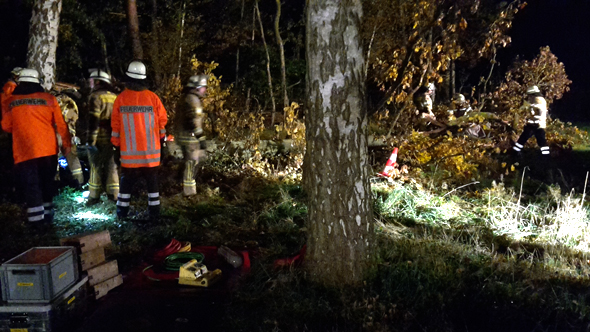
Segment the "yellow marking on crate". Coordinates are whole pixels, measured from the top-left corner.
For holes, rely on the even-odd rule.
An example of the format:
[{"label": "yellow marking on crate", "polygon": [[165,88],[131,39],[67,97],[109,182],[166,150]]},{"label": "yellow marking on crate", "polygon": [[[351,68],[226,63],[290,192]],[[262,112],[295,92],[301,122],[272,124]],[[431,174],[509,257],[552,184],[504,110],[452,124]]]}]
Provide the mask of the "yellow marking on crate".
[{"label": "yellow marking on crate", "polygon": [[60,274],[58,278],[59,279],[60,279],[66,276],[67,272],[63,272],[65,273]]},{"label": "yellow marking on crate", "polygon": [[30,287],[34,286],[34,283],[19,283],[21,282],[17,283],[17,286],[24,287]]},{"label": "yellow marking on crate", "polygon": [[28,332],[28,329],[10,329],[10,332]]},{"label": "yellow marking on crate", "polygon": [[68,305],[72,303],[76,298],[74,295],[70,300],[69,299],[67,303]]}]

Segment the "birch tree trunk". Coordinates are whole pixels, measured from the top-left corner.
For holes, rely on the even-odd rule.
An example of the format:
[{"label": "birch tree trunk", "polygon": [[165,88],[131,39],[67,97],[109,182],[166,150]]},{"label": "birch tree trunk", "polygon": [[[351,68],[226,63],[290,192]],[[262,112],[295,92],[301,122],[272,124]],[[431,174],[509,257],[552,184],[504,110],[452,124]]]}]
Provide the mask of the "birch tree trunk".
[{"label": "birch tree trunk", "polygon": [[361,0],[307,0],[307,70],[308,110],[306,114],[306,136],[307,146],[304,164],[304,184],[309,200],[308,204],[309,232],[306,267],[312,280],[327,285],[338,286],[360,284],[372,262],[373,235],[374,227],[372,216],[369,177],[367,131],[367,113],[365,101],[365,59],[359,32],[362,15]]},{"label": "birch tree trunk", "polygon": [[127,0],[127,9],[128,29],[131,41],[132,46],[132,50],[134,59],[141,60],[143,59],[143,49],[141,44],[139,24],[137,11],[137,7],[136,0]]},{"label": "birch tree trunk", "polygon": [[44,80],[42,85],[48,92],[52,88],[55,82],[56,56],[56,52],[58,40],[58,32],[62,2],[61,0],[36,0],[34,4],[30,23],[28,48],[27,57],[27,66],[38,70],[40,77]]}]

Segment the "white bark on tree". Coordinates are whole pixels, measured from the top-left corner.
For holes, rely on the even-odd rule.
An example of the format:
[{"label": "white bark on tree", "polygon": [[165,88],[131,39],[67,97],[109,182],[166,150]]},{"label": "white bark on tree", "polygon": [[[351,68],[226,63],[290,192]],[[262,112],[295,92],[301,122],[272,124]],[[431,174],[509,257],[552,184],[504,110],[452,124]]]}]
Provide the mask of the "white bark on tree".
[{"label": "white bark on tree", "polygon": [[371,265],[374,229],[369,178],[367,130],[367,114],[365,98],[365,58],[359,32],[362,15],[361,0],[307,0],[307,75],[308,106],[306,116],[306,136],[307,146],[304,164],[304,184],[308,197],[309,232],[306,266],[312,280],[331,286],[353,285],[361,283]]},{"label": "white bark on tree", "polygon": [[36,69],[43,80],[42,86],[48,91],[52,88],[55,82],[56,58],[56,52],[58,40],[58,32],[62,2],[61,0],[36,0],[33,6],[33,10],[30,23],[28,48],[27,57],[27,66]]}]

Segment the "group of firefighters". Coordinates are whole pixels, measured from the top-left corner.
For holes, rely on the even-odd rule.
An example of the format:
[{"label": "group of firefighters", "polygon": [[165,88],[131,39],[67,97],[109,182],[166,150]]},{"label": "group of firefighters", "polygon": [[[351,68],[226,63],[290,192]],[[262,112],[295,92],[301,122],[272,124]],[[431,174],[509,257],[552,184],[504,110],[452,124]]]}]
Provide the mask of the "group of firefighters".
[{"label": "group of firefighters", "polygon": [[[160,211],[160,203],[157,168],[160,164],[162,147],[166,136],[167,113],[159,97],[146,87],[146,65],[140,61],[132,61],[127,68],[124,90],[118,95],[113,87],[111,75],[106,71],[98,69],[91,72],[89,77],[92,89],[86,105],[88,132],[86,143],[90,166],[88,205],[99,204],[103,188],[109,200],[116,201],[117,217],[123,219],[128,217],[133,185],[141,178],[146,179],[148,194],[148,213],[150,219],[158,219]],[[78,110],[75,102],[64,92],[68,89],[55,85],[50,94],[43,89],[38,71],[31,68],[14,68],[11,79],[4,85],[0,100],[3,130],[12,135],[14,169],[27,206],[26,212],[29,222],[37,224],[51,224],[54,212],[52,200],[57,192],[54,179],[56,174],[59,151],[66,157],[72,175],[79,187],[84,180],[81,164],[78,158],[76,148],[81,142],[76,133]],[[185,161],[183,177],[183,196],[196,195],[195,165],[205,157],[203,129],[204,114],[201,98],[205,96],[208,77],[204,75],[190,76],[176,110],[175,127],[176,141],[181,147]],[[527,89],[528,101],[525,105],[531,111],[523,132],[513,147],[515,153],[519,154],[530,137],[535,135],[543,156],[549,155],[545,132],[547,113],[547,105],[537,85]],[[444,126],[432,113],[434,88],[429,85],[417,91],[414,99],[422,124]],[[472,111],[462,94],[456,94],[453,99],[455,109],[448,112],[455,117],[461,117]],[[475,123],[466,132],[475,137],[481,137],[481,130]]]},{"label": "group of firefighters", "polygon": [[[111,75],[106,71],[98,69],[90,71],[89,81],[92,89],[88,98],[86,111],[88,131],[86,142],[90,167],[87,206],[103,202],[100,198],[104,190],[109,200],[116,201],[117,217],[122,220],[129,216],[132,187],[141,177],[147,181],[149,219],[158,219],[160,212],[160,203],[157,168],[160,164],[162,147],[166,136],[167,113],[159,97],[147,88],[146,65],[140,61],[131,61],[126,72],[124,90],[118,94],[114,88]],[[73,91],[66,85],[58,83],[48,93],[44,89],[37,69],[16,67],[11,71],[11,78],[3,87],[0,96],[2,130],[11,135],[14,164],[13,170],[26,205],[27,219],[33,225],[51,225],[54,213],[53,198],[57,193],[56,178],[59,152],[65,157],[77,187],[81,187],[84,178],[76,147],[82,143],[76,134],[76,123],[78,119],[78,107],[66,91]],[[183,181],[183,196],[196,195],[195,165],[205,157],[203,129],[203,109],[201,99],[206,93],[208,77],[204,74],[190,77],[184,88],[182,97],[176,109],[175,128],[176,140],[182,149],[185,162]]]},{"label": "group of firefighters", "polygon": [[[528,140],[534,135],[543,157],[549,157],[550,151],[546,138],[545,132],[548,114],[547,103],[538,86],[534,85],[527,88],[526,92],[527,96],[527,100],[523,103],[522,108],[526,110],[527,117],[525,126],[522,133],[513,146],[513,152],[517,158],[521,158],[521,152]],[[434,87],[431,83],[430,85],[419,88],[414,96],[414,103],[417,109],[417,114],[420,120],[420,124],[423,129],[433,125],[439,128],[446,128],[445,124],[438,120],[433,112]],[[458,93],[453,96],[452,103],[453,109],[448,111],[449,115],[457,118],[467,115],[473,111],[467,102],[464,95]],[[471,123],[465,132],[469,137],[479,138],[484,137],[485,134],[479,125]]]}]

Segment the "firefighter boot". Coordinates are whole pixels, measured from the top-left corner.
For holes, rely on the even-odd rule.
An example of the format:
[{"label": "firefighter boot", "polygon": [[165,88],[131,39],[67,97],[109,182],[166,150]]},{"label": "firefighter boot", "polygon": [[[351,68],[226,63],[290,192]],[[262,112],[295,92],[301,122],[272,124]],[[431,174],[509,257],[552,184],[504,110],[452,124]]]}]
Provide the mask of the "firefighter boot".
[{"label": "firefighter boot", "polygon": [[118,198],[116,205],[117,207],[116,211],[118,220],[119,219],[123,219],[127,218],[129,212],[131,195],[129,194],[119,193]]}]

